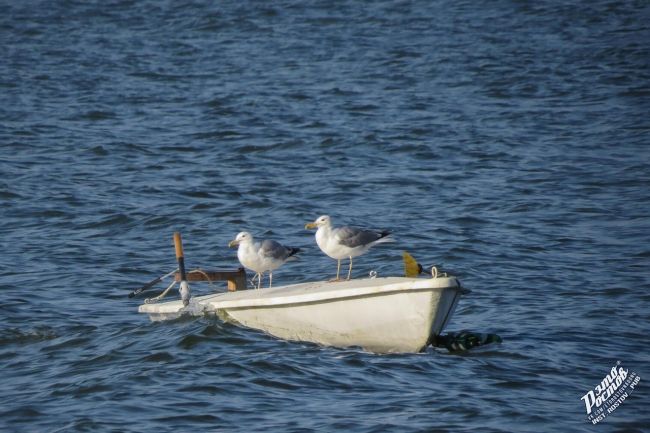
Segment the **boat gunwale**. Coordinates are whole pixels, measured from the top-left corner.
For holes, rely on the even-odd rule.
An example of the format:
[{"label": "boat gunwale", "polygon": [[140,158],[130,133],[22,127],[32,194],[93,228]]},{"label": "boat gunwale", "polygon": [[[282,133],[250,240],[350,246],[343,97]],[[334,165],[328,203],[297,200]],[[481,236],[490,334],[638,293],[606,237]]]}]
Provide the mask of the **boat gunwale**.
[{"label": "boat gunwale", "polygon": [[[402,292],[417,291],[425,291],[449,289],[457,290],[462,294],[466,293],[468,289],[463,288],[457,278],[453,276],[448,276],[432,279],[397,277],[382,277],[384,284],[372,286],[372,282],[376,279],[368,279],[352,280],[356,282],[363,281],[369,285],[338,288],[333,285],[330,291],[317,285],[327,282],[315,282],[301,283],[269,289],[263,289],[264,292],[252,289],[244,291],[215,293],[196,297],[190,302],[201,306],[205,310],[253,308],[271,308],[275,307],[326,302]],[[141,304],[138,310],[140,313],[153,314],[168,314],[185,310],[179,300],[153,304]],[[269,291],[285,291],[288,290],[308,290],[300,293],[281,293],[276,296],[269,296]],[[242,296],[241,293],[248,292],[256,296],[241,299],[220,299],[225,297]],[[308,291],[315,284],[318,290]],[[394,279],[397,281],[385,282],[390,279]],[[446,279],[446,284],[441,281]]]},{"label": "boat gunwale", "polygon": [[[259,309],[288,308],[306,306],[317,304],[325,304],[365,298],[377,297],[396,294],[407,294],[417,292],[453,290],[458,292],[456,296],[464,294],[463,289],[459,286],[446,286],[442,287],[429,287],[419,288],[397,289],[388,291],[374,292],[362,294],[355,294],[347,296],[326,298],[317,299],[305,301],[296,301],[284,303],[240,306],[215,306],[205,302],[206,307],[211,306],[210,311],[223,310],[238,310]],[[233,301],[222,301],[225,302],[235,302]]]}]

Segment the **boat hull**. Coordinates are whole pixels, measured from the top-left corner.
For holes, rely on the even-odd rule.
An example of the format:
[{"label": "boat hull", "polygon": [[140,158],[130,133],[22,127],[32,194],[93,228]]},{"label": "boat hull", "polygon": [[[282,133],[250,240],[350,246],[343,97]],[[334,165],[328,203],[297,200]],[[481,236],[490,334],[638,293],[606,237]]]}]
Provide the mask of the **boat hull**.
[{"label": "boat hull", "polygon": [[[327,346],[346,347],[357,346],[374,353],[418,352],[424,348],[432,335],[439,334],[452,316],[462,290],[456,278],[417,279],[391,277],[393,278],[359,280],[337,283],[311,283],[270,289],[252,290],[214,295],[197,298],[186,312],[217,314],[221,319],[259,330],[286,340],[313,342]],[[147,313],[155,320],[182,314],[183,309],[174,301],[166,304],[146,304],[140,307],[140,312]]]}]

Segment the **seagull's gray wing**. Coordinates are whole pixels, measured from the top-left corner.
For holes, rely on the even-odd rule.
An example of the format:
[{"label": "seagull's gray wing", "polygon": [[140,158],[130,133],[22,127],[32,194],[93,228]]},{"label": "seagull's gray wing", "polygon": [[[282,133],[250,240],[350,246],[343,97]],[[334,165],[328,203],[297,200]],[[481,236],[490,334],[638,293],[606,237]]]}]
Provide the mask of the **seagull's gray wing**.
[{"label": "seagull's gray wing", "polygon": [[353,248],[365,246],[389,235],[389,232],[380,232],[347,226],[344,226],[337,229],[336,236],[339,243],[348,247]]},{"label": "seagull's gray wing", "polygon": [[272,240],[264,240],[261,244],[259,252],[264,256],[272,258],[276,260],[285,260],[299,251],[299,248],[286,247],[276,241]]}]

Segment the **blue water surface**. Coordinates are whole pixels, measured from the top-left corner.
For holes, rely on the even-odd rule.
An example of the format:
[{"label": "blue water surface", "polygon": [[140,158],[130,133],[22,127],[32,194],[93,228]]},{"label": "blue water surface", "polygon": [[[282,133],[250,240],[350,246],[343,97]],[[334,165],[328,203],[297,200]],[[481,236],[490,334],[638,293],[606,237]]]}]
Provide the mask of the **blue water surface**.
[{"label": "blue water surface", "polygon": [[[300,2],[200,1],[66,1],[5,2],[0,8],[0,294],[0,430],[10,432],[325,432],[649,432],[650,370],[650,5],[644,1],[553,2],[549,1],[304,1]],[[435,265],[457,276],[473,292],[462,300],[447,330],[499,333],[504,342],[458,354],[431,348],[420,354],[384,355],[284,341],[211,318],[187,318],[155,324],[136,312],[141,299],[127,299],[129,291],[176,267],[171,233],[182,232],[188,268],[237,268],[236,253],[226,245],[241,229],[303,249],[302,257],[273,273],[275,285],[332,278],[337,264],[319,251],[304,224],[326,213],[337,222],[391,230],[396,239],[355,260],[354,277],[402,275],[401,253],[407,249],[425,266]],[[642,378],[633,393],[597,427],[588,422],[581,397],[598,384],[617,361]],[[208,293],[215,288],[197,284],[194,291]]]}]

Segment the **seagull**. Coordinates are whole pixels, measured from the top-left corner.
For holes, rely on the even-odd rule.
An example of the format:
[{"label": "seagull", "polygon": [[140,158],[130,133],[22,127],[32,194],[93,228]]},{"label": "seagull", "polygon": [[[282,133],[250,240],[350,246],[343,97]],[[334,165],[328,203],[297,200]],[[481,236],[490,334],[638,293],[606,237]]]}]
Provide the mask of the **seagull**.
[{"label": "seagull", "polygon": [[252,235],[248,232],[241,232],[227,245],[230,247],[238,246],[237,256],[241,264],[245,267],[254,271],[258,279],[258,284],[257,288],[261,289],[261,282],[264,272],[269,271],[269,288],[272,284],[272,272],[281,266],[291,257],[300,251],[300,248],[287,247],[273,240],[264,240],[261,242],[255,242]]},{"label": "seagull", "polygon": [[314,221],[305,225],[305,229],[310,229],[317,228],[315,236],[317,244],[324,253],[330,257],[338,261],[336,279],[333,281],[339,281],[340,268],[342,259],[349,258],[349,268],[347,280],[351,278],[352,262],[352,258],[363,254],[368,251],[371,246],[380,243],[393,241],[389,238],[390,232],[386,231],[376,231],[347,226],[335,228],[331,226],[331,218],[324,214]]}]

